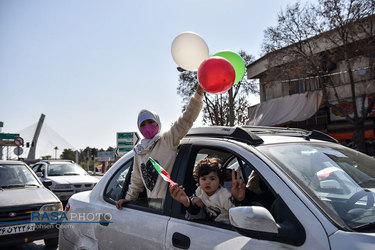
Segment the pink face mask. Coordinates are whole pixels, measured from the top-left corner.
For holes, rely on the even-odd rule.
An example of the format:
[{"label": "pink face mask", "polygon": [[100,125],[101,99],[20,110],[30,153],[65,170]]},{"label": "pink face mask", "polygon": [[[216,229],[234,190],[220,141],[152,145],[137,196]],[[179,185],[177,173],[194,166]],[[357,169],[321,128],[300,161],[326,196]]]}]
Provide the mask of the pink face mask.
[{"label": "pink face mask", "polygon": [[149,124],[147,125],[146,125],[141,128],[140,127],[140,131],[145,138],[150,139],[154,137],[158,132],[158,130],[157,126],[151,125],[153,124]]}]

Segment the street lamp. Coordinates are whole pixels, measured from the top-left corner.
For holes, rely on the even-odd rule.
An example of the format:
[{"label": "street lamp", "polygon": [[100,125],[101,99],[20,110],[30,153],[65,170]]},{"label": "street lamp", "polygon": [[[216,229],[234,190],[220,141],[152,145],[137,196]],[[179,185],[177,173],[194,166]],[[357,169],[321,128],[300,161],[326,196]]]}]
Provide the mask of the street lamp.
[{"label": "street lamp", "polygon": [[55,153],[55,159],[57,159],[57,153],[58,147],[56,146],[54,147]]}]

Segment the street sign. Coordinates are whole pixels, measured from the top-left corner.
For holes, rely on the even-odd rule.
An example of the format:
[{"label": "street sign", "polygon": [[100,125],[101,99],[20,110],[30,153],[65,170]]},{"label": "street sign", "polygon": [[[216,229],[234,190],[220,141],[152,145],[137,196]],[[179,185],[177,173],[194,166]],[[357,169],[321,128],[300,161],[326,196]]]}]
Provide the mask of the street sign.
[{"label": "street sign", "polygon": [[117,132],[117,149],[116,154],[119,156],[123,155],[128,152],[132,150],[134,146],[138,143],[139,139],[140,139],[137,133],[138,132]]},{"label": "street sign", "polygon": [[0,146],[16,146],[13,140],[9,140],[7,141],[0,141]]},{"label": "street sign", "polygon": [[132,148],[118,148],[118,153],[121,154],[122,153],[123,154],[128,152],[132,150]]},{"label": "street sign", "polygon": [[17,146],[23,146],[24,142],[23,138],[21,137],[16,137],[14,140],[14,144]]},{"label": "street sign", "polygon": [[96,156],[97,161],[114,161],[115,159],[115,153],[112,151],[109,151],[105,152],[98,152],[97,154],[97,158]]},{"label": "street sign", "polygon": [[18,156],[22,154],[23,153],[23,149],[21,147],[18,147],[14,148],[14,154]]},{"label": "street sign", "polygon": [[14,138],[19,137],[19,134],[5,133],[0,133],[0,139],[4,139],[11,140],[16,139]]}]

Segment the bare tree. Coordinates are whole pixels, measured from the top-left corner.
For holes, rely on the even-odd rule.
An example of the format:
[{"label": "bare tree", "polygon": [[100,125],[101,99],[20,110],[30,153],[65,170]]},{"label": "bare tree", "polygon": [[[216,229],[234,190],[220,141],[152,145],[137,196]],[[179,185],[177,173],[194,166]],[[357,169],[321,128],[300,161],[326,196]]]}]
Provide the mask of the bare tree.
[{"label": "bare tree", "polygon": [[[270,54],[269,76],[287,80],[295,78],[305,77],[310,75],[318,77],[324,94],[326,107],[333,107],[339,109],[341,113],[345,114],[346,120],[352,124],[355,130],[353,140],[359,150],[365,152],[364,130],[365,121],[375,101],[375,97],[365,110],[364,105],[366,93],[362,93],[362,109],[360,113],[356,104],[357,96],[353,74],[353,60],[356,56],[365,54],[374,59],[375,52],[373,26],[374,0],[320,0],[318,5],[306,4],[302,6],[299,1],[292,6],[288,6],[286,11],[279,14],[277,26],[268,28],[265,32],[265,36],[263,44],[263,52]],[[340,96],[339,86],[330,75],[330,71],[334,69],[336,60],[344,60],[351,90],[350,94],[353,105],[354,113],[353,117],[342,110],[340,105],[334,105],[328,101],[328,94],[332,93],[339,104],[344,97]]]},{"label": "bare tree", "polygon": [[[216,95],[205,92],[204,98],[203,117],[203,123],[210,125],[229,126],[233,126],[236,124],[245,124],[247,118],[247,108],[249,105],[248,96],[251,94],[258,94],[259,92],[257,83],[253,80],[247,80],[245,76],[240,81],[233,86],[229,91],[223,94]],[[183,98],[183,110],[185,109],[190,97],[194,92],[199,83],[197,79],[197,72],[183,71],[179,76],[179,85],[176,92]],[[244,60],[246,65],[254,60],[253,56],[247,54],[243,51],[238,52]]]},{"label": "bare tree", "polygon": [[[365,108],[365,100],[368,93],[361,93],[362,110],[359,110],[356,100],[357,96],[353,71],[353,61],[350,59],[361,54],[367,54],[372,52],[372,56],[374,59],[375,41],[372,17],[375,9],[374,0],[319,0],[320,6],[317,12],[322,19],[324,24],[333,34],[325,36],[328,40],[338,48],[337,53],[341,53],[345,62],[346,70],[349,76],[349,80],[351,92],[351,99],[354,111],[352,117],[346,114],[346,119],[354,126],[353,141],[360,151],[365,152],[365,142],[364,138],[365,122],[371,111],[371,107],[375,102],[375,98],[372,99],[367,108]],[[337,92],[335,87],[333,87],[337,101],[340,102],[340,97]]]}]

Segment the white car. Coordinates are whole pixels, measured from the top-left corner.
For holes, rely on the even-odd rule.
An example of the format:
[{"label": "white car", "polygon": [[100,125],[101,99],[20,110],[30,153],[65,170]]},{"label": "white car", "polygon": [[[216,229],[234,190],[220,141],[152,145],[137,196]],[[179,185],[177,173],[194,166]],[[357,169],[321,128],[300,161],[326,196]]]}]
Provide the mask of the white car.
[{"label": "white car", "polygon": [[[4,161],[0,160],[0,249],[14,249],[14,245],[31,242],[37,240],[43,239],[47,247],[56,247],[58,243],[58,226],[56,221],[46,219],[41,223],[39,219],[44,215],[48,216],[52,211],[60,215],[63,210],[63,206],[59,199],[47,188],[43,185],[35,174],[24,162],[18,161]],[[51,183],[45,182],[46,187]]]},{"label": "white car", "polygon": [[42,182],[48,180],[52,181],[52,185],[49,187],[58,197],[62,202],[66,202],[73,194],[84,191],[92,190],[99,180],[97,178],[90,175],[81,167],[77,164],[72,161],[66,160],[44,160],[39,162],[38,162],[32,166],[33,171],[38,175]]},{"label": "white car", "polygon": [[[241,176],[247,184],[246,199],[243,205],[229,210],[230,224],[204,220],[187,220],[185,207],[172,199],[168,191],[163,199],[147,199],[142,192],[136,201],[124,205],[122,210],[117,210],[114,203],[125,195],[130,181],[134,152],[129,152],[113,165],[92,191],[75,194],[69,199],[66,209],[68,227],[60,228],[59,237],[59,249],[231,249],[371,249],[375,247],[375,212],[374,199],[375,177],[375,159],[339,144],[332,138],[320,132],[281,128],[244,126],[242,127],[215,127],[193,128],[181,142],[171,176],[172,180],[184,186],[187,195],[192,195],[197,187],[192,175],[196,162],[205,157],[218,157],[228,170],[241,166]],[[230,176],[224,186],[230,188]]]}]

